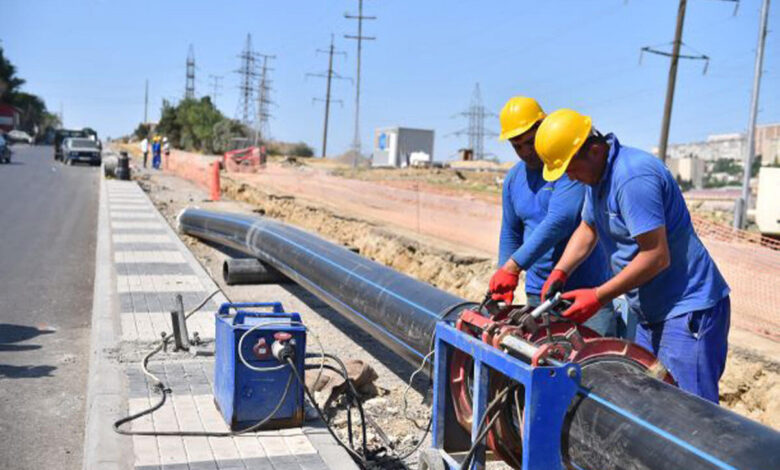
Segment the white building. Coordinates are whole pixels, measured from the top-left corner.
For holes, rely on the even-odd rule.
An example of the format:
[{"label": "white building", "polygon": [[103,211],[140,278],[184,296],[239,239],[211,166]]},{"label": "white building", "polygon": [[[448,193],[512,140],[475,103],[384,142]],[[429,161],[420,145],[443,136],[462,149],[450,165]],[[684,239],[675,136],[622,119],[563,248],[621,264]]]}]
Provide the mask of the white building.
[{"label": "white building", "polygon": [[375,132],[372,166],[387,167],[404,167],[409,166],[412,153],[419,152],[424,152],[433,160],[434,134],[433,130],[407,128],[401,127],[377,128]]},{"label": "white building", "polygon": [[697,157],[686,157],[684,158],[671,158],[667,160],[667,165],[670,171],[675,178],[682,181],[686,181],[692,183],[694,188],[699,189],[703,188],[703,180],[705,169],[705,161]]},{"label": "white building", "polygon": [[[729,134],[719,134],[711,135],[704,141],[674,144],[670,144],[667,149],[667,156],[671,159],[677,159],[695,157],[705,161],[713,161],[721,159],[730,159],[743,163],[747,146],[746,133],[731,133]],[[756,136],[755,150],[757,155],[761,155],[763,165],[780,162],[780,123],[756,126]],[[653,153],[658,155],[658,148],[653,148]]]},{"label": "white building", "polygon": [[[713,161],[721,159],[743,160],[746,146],[746,140],[744,134],[733,133],[731,134],[723,134],[711,135],[704,141],[675,144],[670,144],[667,148],[667,153],[668,159],[675,159],[696,158],[705,161]],[[657,155],[658,149],[654,148],[653,153]]]}]

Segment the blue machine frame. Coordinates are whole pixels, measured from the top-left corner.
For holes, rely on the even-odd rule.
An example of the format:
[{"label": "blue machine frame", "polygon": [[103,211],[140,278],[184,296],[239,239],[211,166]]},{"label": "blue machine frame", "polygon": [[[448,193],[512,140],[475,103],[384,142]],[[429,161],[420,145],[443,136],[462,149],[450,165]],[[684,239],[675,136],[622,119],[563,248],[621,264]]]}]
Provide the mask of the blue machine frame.
[{"label": "blue machine frame", "polygon": [[[460,469],[460,463],[449,453],[444,431],[448,410],[448,400],[449,370],[448,363],[452,353],[456,348],[472,357],[474,366],[473,395],[473,413],[471,437],[473,443],[487,406],[489,386],[489,369],[494,370],[523,385],[525,400],[522,444],[523,448],[522,470],[563,470],[560,436],[566,412],[579,387],[580,367],[575,364],[565,364],[559,367],[534,367],[452,327],[442,322],[436,325],[434,376],[432,448],[438,452],[449,469]],[[484,469],[485,455],[485,445],[482,441],[472,461],[471,469]]]}]

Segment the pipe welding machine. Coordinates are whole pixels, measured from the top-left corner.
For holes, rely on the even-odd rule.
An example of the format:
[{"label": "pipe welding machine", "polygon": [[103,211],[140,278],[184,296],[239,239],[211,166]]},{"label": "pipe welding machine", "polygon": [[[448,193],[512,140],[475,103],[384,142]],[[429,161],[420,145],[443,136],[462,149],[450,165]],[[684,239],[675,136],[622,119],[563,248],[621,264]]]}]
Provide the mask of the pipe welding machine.
[{"label": "pipe welding machine", "polygon": [[[515,468],[555,470],[564,468],[560,455],[566,455],[558,437],[563,435],[566,418],[580,388],[583,369],[593,364],[617,363],[631,371],[674,384],[674,379],[656,357],[638,345],[621,339],[603,337],[587,327],[563,319],[557,314],[565,306],[560,293],[536,307],[499,306],[488,299],[476,310],[463,310],[454,327],[443,322],[437,324],[434,349],[434,388],[432,448],[421,453],[421,470],[484,468],[486,446],[494,455]],[[468,451],[453,439],[450,424],[458,425],[471,436]]]},{"label": "pipe welding machine", "polygon": [[290,358],[299,370],[303,372],[306,346],[306,330],[298,313],[285,312],[280,302],[265,303],[223,303],[215,315],[216,326],[215,335],[216,348],[215,355],[214,402],[232,431],[245,429],[273,415],[260,429],[275,429],[300,426],[304,420],[303,397],[304,393],[303,386],[296,378],[287,361]]}]

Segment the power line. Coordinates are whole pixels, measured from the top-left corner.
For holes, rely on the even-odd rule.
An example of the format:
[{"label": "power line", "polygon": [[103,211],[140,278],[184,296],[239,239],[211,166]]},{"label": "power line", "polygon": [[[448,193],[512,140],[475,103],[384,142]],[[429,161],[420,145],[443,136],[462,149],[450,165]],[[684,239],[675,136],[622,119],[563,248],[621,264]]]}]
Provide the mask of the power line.
[{"label": "power line", "polygon": [[262,140],[267,140],[270,136],[270,131],[268,123],[271,116],[270,111],[270,104],[273,104],[270,98],[271,88],[271,81],[268,76],[273,69],[268,66],[268,61],[276,58],[275,55],[256,53],[256,57],[263,57],[258,88],[258,116],[255,134],[255,146]]},{"label": "power line", "polygon": [[[684,22],[687,4],[687,0],[679,0],[674,40],[673,40],[671,53],[648,46],[640,48],[640,64],[642,56],[645,52],[671,58],[667,84],[667,88],[658,149],[658,155],[664,162],[666,161],[668,140],[676,81],[678,62],[680,58],[694,60],[702,60],[706,62],[702,73],[706,73],[710,57],[704,54],[681,54],[680,50],[683,44],[682,38]],[[738,4],[739,0],[727,0]]]},{"label": "power line", "polygon": [[236,110],[236,117],[246,126],[250,128],[254,127],[255,112],[254,88],[253,83],[258,74],[256,68],[257,55],[252,49],[251,34],[247,34],[244,50],[238,55],[241,64],[239,69],[233,72],[239,74],[240,79],[239,84],[239,99]]},{"label": "power line", "polygon": [[323,139],[321,157],[325,158],[327,154],[327,141],[330,103],[333,101],[341,103],[341,100],[331,100],[331,83],[333,78],[340,79],[348,79],[341,76],[337,73],[333,71],[333,58],[334,54],[344,55],[346,58],[346,53],[342,51],[337,51],[334,46],[334,39],[332,34],[329,50],[318,49],[316,53],[325,53],[329,55],[328,64],[328,72],[316,74],[310,73],[305,75],[326,78],[326,92],[325,99],[314,98],[314,101],[325,101],[325,109],[323,133]]},{"label": "power line", "polygon": [[463,116],[468,118],[468,127],[452,133],[451,135],[459,136],[464,135],[468,135],[468,146],[473,152],[474,160],[483,160],[487,155],[484,151],[484,140],[485,136],[497,136],[498,134],[485,128],[484,120],[488,117],[498,117],[495,113],[489,112],[483,105],[480,87],[479,83],[477,83],[472,93],[470,104],[467,110],[458,113],[454,116]]},{"label": "power line", "polygon": [[211,82],[210,84],[211,88],[211,100],[214,106],[217,107],[217,98],[220,93],[221,86],[220,80],[224,80],[224,76],[220,75],[209,74],[209,78]]},{"label": "power line", "polygon": [[363,16],[363,0],[358,0],[358,15],[352,15],[345,13],[345,18],[357,20],[358,29],[357,30],[357,35],[344,35],[345,38],[352,39],[357,41],[357,57],[356,88],[354,134],[352,146],[353,158],[353,167],[356,166],[358,157],[361,153],[361,145],[359,120],[360,98],[361,72],[361,62],[362,40],[375,40],[377,37],[363,36],[362,31],[362,24],[363,20],[375,20],[376,16]]},{"label": "power line", "polygon": [[190,44],[186,64],[186,79],[184,99],[195,99],[195,62],[194,49],[192,44]]}]

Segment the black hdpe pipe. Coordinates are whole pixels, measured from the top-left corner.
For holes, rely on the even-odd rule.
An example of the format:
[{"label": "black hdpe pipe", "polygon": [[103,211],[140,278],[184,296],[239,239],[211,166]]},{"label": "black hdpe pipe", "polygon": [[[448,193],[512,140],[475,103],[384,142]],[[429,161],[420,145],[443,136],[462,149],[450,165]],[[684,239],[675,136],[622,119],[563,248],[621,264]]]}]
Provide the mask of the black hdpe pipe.
[{"label": "black hdpe pipe", "polygon": [[[567,416],[562,439],[563,459],[569,468],[591,470],[627,469],[682,470],[764,470],[780,468],[780,433],[638,372],[626,362],[615,360],[584,364],[581,391],[574,401]],[[265,218],[192,209],[186,209],[179,215],[179,229],[185,233],[238,250],[269,264],[317,296],[416,366],[430,350],[436,322],[443,320],[454,320],[464,308],[473,304],[362,257],[348,250],[303,231]]]},{"label": "black hdpe pipe", "polygon": [[277,270],[271,266],[260,261],[256,258],[228,258],[223,263],[223,279],[228,285],[251,284],[282,284],[288,282],[288,279]]},{"label": "black hdpe pipe", "polygon": [[475,305],[462,299],[367,259],[347,249],[295,228],[265,218],[192,209],[186,209],[179,216],[179,229],[185,233],[243,252],[273,267],[318,297],[414,365],[419,365],[422,359],[432,349],[432,339],[436,323],[442,319],[455,318],[464,307]]}]

